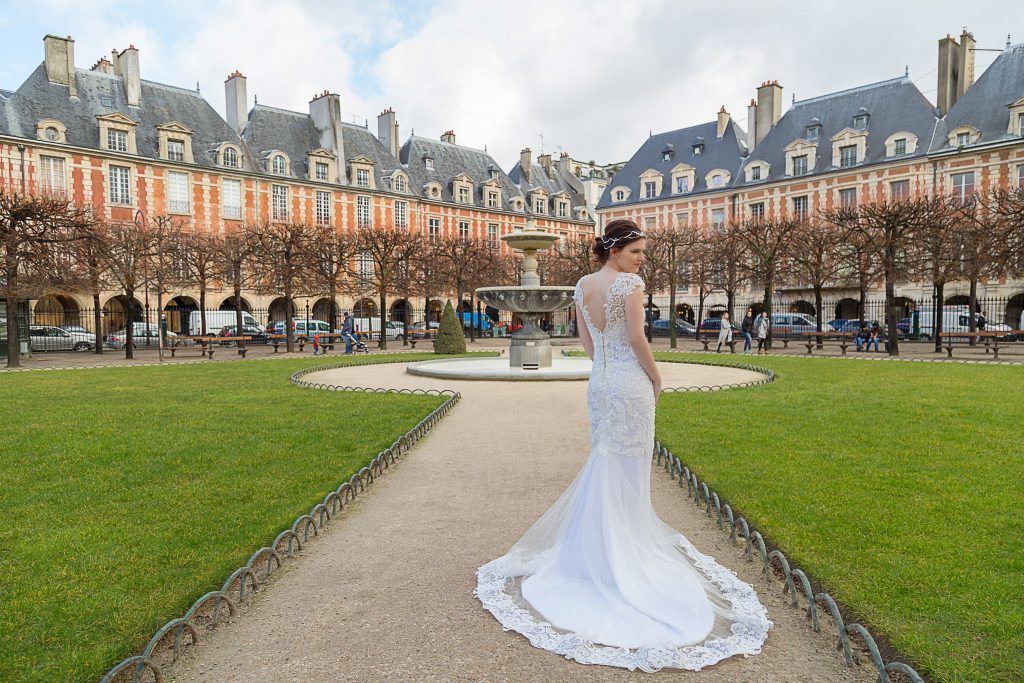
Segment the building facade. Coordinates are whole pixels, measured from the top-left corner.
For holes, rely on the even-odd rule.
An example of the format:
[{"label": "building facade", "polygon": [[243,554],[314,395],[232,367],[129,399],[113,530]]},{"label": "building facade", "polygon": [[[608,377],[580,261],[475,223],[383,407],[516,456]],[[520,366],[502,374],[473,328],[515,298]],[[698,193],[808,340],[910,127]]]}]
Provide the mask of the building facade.
[{"label": "building facade", "polygon": [[[378,116],[377,132],[341,121],[340,95],[325,91],[313,97],[305,113],[256,104],[250,109],[246,78],[237,70],[225,79],[226,121],[198,92],[141,79],[139,50],[132,46],[83,70],[75,66],[72,38],[44,37],[45,59],[16,90],[0,90],[0,187],[27,192],[60,192],[109,221],[130,221],[140,216],[175,216],[186,228],[216,234],[230,234],[246,223],[283,222],[332,225],[346,233],[370,226],[395,228],[437,236],[455,235],[489,240],[504,250],[499,237],[534,220],[539,227],[570,237],[591,237],[595,222],[576,186],[562,183],[556,192],[538,193],[536,185],[521,186],[485,152],[458,144],[451,130],[435,141],[413,136],[402,144],[396,112],[388,108]],[[62,292],[30,304],[34,309],[53,312],[91,305],[91,301],[77,292]],[[244,307],[274,315],[284,312],[284,301],[253,292],[244,292]],[[196,307],[198,293],[186,288],[167,297],[171,306]],[[208,296],[210,307],[229,306],[230,291],[222,290]],[[122,308],[116,290],[103,294],[103,307]],[[425,301],[396,302],[393,314],[407,304],[422,313]],[[321,298],[311,304],[318,313],[329,309],[329,302]],[[155,296],[136,304],[155,309]],[[355,301],[340,298],[339,306],[350,309]]]},{"label": "building facade", "polygon": [[[975,82],[973,36],[965,31],[959,41],[948,36],[938,42],[938,106],[932,104],[906,76],[794,102],[783,114],[783,88],[776,80],[762,83],[747,109],[747,133],[740,129],[723,107],[714,121],[649,137],[611,182],[598,207],[598,228],[614,218],[631,218],[644,228],[692,225],[709,232],[716,224],[760,217],[800,217],[843,205],[938,192],[968,194],[1024,184],[1024,44],[1008,45]],[[1002,279],[981,283],[979,294],[1006,300],[1005,310],[990,312],[1016,327],[1024,304],[1024,282]],[[931,297],[931,284],[906,282],[899,284],[897,294],[910,300]],[[967,283],[952,283],[946,287],[947,303],[966,294]],[[684,306],[696,306],[696,289],[678,292]],[[725,295],[711,295],[710,305],[722,304]],[[794,287],[788,299],[800,300],[800,287]],[[833,296],[851,293],[836,287]]]}]

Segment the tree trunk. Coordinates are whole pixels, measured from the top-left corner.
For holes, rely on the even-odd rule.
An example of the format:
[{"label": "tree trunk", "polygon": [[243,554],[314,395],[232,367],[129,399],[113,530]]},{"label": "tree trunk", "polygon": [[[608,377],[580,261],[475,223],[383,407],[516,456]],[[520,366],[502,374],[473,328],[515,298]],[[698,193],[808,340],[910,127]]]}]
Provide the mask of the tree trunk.
[{"label": "tree trunk", "polygon": [[669,303],[670,307],[669,322],[669,332],[670,348],[677,349],[677,340],[676,321],[677,317],[676,306],[676,288],[675,277],[670,278],[670,298]]},{"label": "tree trunk", "polygon": [[382,288],[379,294],[379,301],[380,311],[379,315],[380,323],[380,335],[378,345],[381,350],[387,350],[386,301],[386,295]]},{"label": "tree trunk", "polygon": [[701,332],[701,327],[703,320],[703,308],[705,297],[704,285],[701,285],[698,290],[698,300],[697,321],[695,331],[695,339],[699,340]]},{"label": "tree trunk", "polygon": [[[972,277],[970,281],[969,300],[969,332],[973,333],[977,332],[977,321],[976,317],[977,301],[977,279]],[[977,337],[970,337],[969,342],[969,346],[976,346],[978,341]]]},{"label": "tree trunk", "polygon": [[895,286],[896,274],[893,269],[890,267],[886,269],[885,282],[885,289],[886,327],[888,338],[887,342],[888,352],[890,356],[899,356],[899,351],[897,335],[897,324],[895,300]]},{"label": "tree trunk", "polygon": [[8,347],[7,358],[7,368],[13,368],[20,367],[20,349],[19,328],[17,300],[12,294],[8,294],[6,298],[7,312]]},{"label": "tree trunk", "polygon": [[103,349],[104,336],[102,329],[102,312],[100,308],[100,292],[95,288],[93,292],[94,327],[96,340],[95,349],[95,354],[103,354]]},{"label": "tree trunk", "polygon": [[[243,323],[241,301],[240,292],[241,290],[239,282],[234,285],[234,299],[236,323],[236,330],[243,330]],[[239,348],[244,348],[244,343],[240,339],[238,342]],[[242,336],[240,332],[238,336]]]},{"label": "tree trunk", "polygon": [[126,323],[125,328],[126,332],[125,347],[126,359],[134,359],[134,293],[134,289],[126,289],[125,294],[127,302],[127,309],[125,312],[125,317]]},{"label": "tree trunk", "polygon": [[336,284],[332,281],[329,289],[330,305],[330,318],[329,323],[331,328],[331,332],[333,333],[338,331],[337,314],[338,307],[336,302],[337,290]]},{"label": "tree trunk", "polygon": [[410,308],[411,306],[409,296],[406,296],[403,307],[403,332],[402,336],[403,340],[403,347],[408,346],[408,333],[411,322],[410,317]]},{"label": "tree trunk", "polygon": [[649,344],[653,342],[653,292],[648,292],[647,309],[647,340]]},{"label": "tree trunk", "polygon": [[[822,288],[819,284],[818,286],[814,286],[816,319],[816,332],[822,332],[823,303]],[[819,349],[823,349],[823,336],[816,336],[817,343],[816,348]]]},{"label": "tree trunk", "polygon": [[[164,340],[163,323],[162,296],[162,286],[158,288],[157,297],[157,324],[158,340],[157,344],[158,350],[158,360],[162,363],[164,358],[163,353]],[[147,328],[149,322],[147,317]]]},{"label": "tree trunk", "polygon": [[293,328],[294,320],[291,285],[285,288],[284,293],[286,312],[285,320],[286,342],[286,353],[294,353],[294,339]]},{"label": "tree trunk", "polygon": [[936,353],[942,353],[942,348],[940,335],[942,331],[943,319],[943,307],[941,303],[944,299],[944,283],[935,283],[936,298],[933,302],[933,333],[934,349]]},{"label": "tree trunk", "polygon": [[[206,285],[201,283],[199,293],[199,306],[200,310],[201,332],[202,336],[206,336],[207,332],[206,321],[205,315],[207,298],[206,293]],[[236,328],[236,334],[241,337],[241,328]]]},{"label": "tree trunk", "polygon": [[726,290],[727,302],[727,310],[731,321],[734,317],[733,313],[735,305],[735,292],[732,290]]},{"label": "tree trunk", "polygon": [[470,342],[475,343],[476,339],[476,326],[474,323],[473,308],[474,294],[472,291],[470,294],[469,318]]},{"label": "tree trunk", "polygon": [[774,325],[771,323],[773,319],[773,304],[774,282],[774,276],[770,276],[766,282],[764,292],[765,311],[767,312],[769,324],[765,342],[765,349],[771,349],[774,333]]}]

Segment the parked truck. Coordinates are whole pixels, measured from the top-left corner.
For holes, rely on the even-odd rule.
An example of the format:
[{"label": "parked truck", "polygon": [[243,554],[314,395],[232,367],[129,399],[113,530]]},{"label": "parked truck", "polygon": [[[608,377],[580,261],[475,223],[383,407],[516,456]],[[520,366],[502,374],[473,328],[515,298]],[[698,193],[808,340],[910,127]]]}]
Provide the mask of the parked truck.
[{"label": "parked truck", "polygon": [[[205,316],[206,326],[206,334],[215,336],[224,326],[237,325],[236,312],[232,310],[202,311],[195,310],[190,313],[189,324],[189,335],[202,335],[202,320]],[[250,326],[261,327],[254,317],[243,310],[242,315],[243,326]]]}]

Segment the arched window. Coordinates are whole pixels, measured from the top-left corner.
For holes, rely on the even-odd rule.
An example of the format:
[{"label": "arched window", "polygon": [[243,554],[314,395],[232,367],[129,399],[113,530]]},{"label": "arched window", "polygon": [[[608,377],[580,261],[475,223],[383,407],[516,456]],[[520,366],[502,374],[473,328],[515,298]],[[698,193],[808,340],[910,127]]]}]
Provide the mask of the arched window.
[{"label": "arched window", "polygon": [[406,181],[405,177],[401,175],[396,175],[394,183],[394,187],[395,191],[402,192],[406,192]]},{"label": "arched window", "polygon": [[238,168],[238,155],[236,150],[231,147],[225,147],[223,154],[223,166],[233,168]]},{"label": "arched window", "polygon": [[284,157],[280,155],[274,155],[272,162],[272,173],[278,175],[285,175],[286,171],[286,166]]}]

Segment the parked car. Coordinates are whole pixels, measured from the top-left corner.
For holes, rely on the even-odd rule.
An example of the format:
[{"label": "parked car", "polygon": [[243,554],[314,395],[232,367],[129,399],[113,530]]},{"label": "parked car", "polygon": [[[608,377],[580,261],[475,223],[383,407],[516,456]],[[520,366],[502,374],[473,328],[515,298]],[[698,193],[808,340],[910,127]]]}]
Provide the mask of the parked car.
[{"label": "parked car", "polygon": [[[292,331],[296,340],[311,341],[312,336],[317,333],[326,334],[332,332],[330,324],[322,320],[304,319],[292,319]],[[286,321],[274,321],[272,330],[268,330],[273,334],[285,334],[286,326]]]},{"label": "parked car", "polygon": [[[133,323],[133,340],[135,347],[154,348],[159,347],[159,327],[155,324]],[[110,334],[106,337],[105,346],[116,349],[123,349],[127,342],[127,328]],[[166,346],[174,345],[174,338],[178,336],[173,332],[169,331],[165,333]]]},{"label": "parked car", "polygon": [[[420,321],[410,325],[409,336],[410,339],[421,339],[427,336],[427,325],[425,321]],[[429,324],[429,332],[430,336],[435,337],[440,326],[439,322],[431,321]]]},{"label": "parked car", "polygon": [[[856,319],[838,319],[829,321],[828,326],[823,330],[826,332],[832,332],[855,333],[859,331],[860,327],[860,320]],[[871,325],[871,320],[866,320],[869,329]]]},{"label": "parked car", "polygon": [[73,350],[82,351],[94,348],[95,342],[90,342],[83,340],[76,340],[70,333],[59,327],[53,326],[29,326],[29,346],[32,351],[68,351]]},{"label": "parked car", "polygon": [[[372,317],[354,317],[353,322],[357,334],[362,338],[368,338],[379,339],[380,329],[380,318],[376,316]],[[404,329],[404,324],[398,321],[387,320],[385,336],[387,340],[392,341],[401,337]]]},{"label": "parked car", "polygon": [[[257,325],[243,325],[242,330],[242,336],[250,337],[249,344],[266,344],[269,340],[268,334],[264,329]],[[236,325],[225,325],[217,334],[218,337],[228,338],[238,336],[235,331],[237,327]],[[226,344],[230,343],[229,340],[221,343]]]},{"label": "parked car", "polygon": [[[96,341],[96,335],[91,332],[87,329],[81,326],[69,325],[64,325],[60,328],[72,335],[76,343],[74,348],[78,350],[84,350],[87,348],[95,349]],[[83,342],[88,343],[88,348],[82,345]]]},{"label": "parked car", "polygon": [[[700,330],[704,335],[717,335],[721,329],[722,318],[718,317],[712,317],[701,321]],[[738,324],[734,321],[731,321],[731,326],[736,333],[740,328]]]},{"label": "parked car", "polygon": [[[696,327],[692,324],[677,317],[676,324],[676,333],[677,337],[686,336],[695,336],[696,331]],[[652,336],[669,336],[670,328],[668,319],[658,319],[653,322]]]},{"label": "parked car", "polygon": [[772,316],[772,334],[775,336],[799,336],[807,332],[813,332],[817,331],[817,321],[815,316],[801,313],[774,313]]}]

